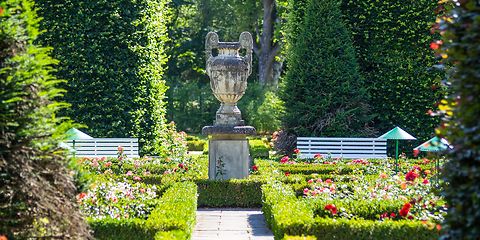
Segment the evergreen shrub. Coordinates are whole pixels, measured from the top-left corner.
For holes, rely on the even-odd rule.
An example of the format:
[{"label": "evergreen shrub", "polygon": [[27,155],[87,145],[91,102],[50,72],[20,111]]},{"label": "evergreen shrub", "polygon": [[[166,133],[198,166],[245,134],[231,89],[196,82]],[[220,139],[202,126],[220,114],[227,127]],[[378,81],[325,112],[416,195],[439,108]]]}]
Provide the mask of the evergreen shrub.
[{"label": "evergreen shrub", "polygon": [[283,123],[288,133],[301,136],[350,137],[372,135],[371,130],[368,126],[371,118],[367,102],[369,98],[356,60],[351,35],[345,24],[340,8],[340,1],[334,0],[311,1],[294,1],[292,8],[301,11],[291,11],[290,19],[298,20],[297,24],[293,22],[287,30],[288,35],[286,56],[288,65],[281,97],[285,104],[285,115]]}]

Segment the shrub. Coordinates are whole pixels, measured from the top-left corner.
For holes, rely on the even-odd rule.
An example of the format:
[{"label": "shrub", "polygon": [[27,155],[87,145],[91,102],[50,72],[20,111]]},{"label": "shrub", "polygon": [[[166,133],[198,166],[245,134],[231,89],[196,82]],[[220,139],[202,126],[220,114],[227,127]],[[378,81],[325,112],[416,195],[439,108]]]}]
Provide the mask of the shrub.
[{"label": "shrub", "polygon": [[262,181],[246,179],[234,179],[226,181],[202,180],[197,181],[198,191],[199,194],[198,199],[198,205],[202,207],[245,207],[247,208],[260,207],[262,203],[261,196],[261,189]]},{"label": "shrub", "polygon": [[340,8],[340,1],[334,0],[327,0],[321,1],[309,0],[297,2],[304,4],[304,13],[303,18],[292,12],[292,14],[302,20],[297,24],[293,24],[292,29],[287,29],[287,34],[298,34],[298,36],[288,36],[287,41],[291,38],[295,42],[289,42],[286,56],[288,63],[288,68],[285,78],[285,85],[281,96],[285,104],[285,117],[283,123],[287,131],[298,136],[351,136],[372,135],[369,128],[365,127],[371,119],[367,103],[368,95],[364,87],[363,80],[360,75],[350,34],[343,22],[343,18]]},{"label": "shrub", "polygon": [[479,85],[480,67],[480,5],[478,1],[469,0],[456,2],[456,7],[448,13],[448,17],[439,19],[443,23],[440,29],[445,32],[443,41],[447,44],[439,54],[448,54],[447,63],[453,66],[446,80],[451,86],[452,93],[447,100],[442,101],[440,109],[445,115],[445,121],[439,129],[442,135],[446,137],[454,147],[449,156],[450,160],[446,164],[444,169],[445,189],[443,193],[450,207],[445,222],[445,234],[443,239],[480,239],[480,190],[480,124],[479,120],[480,112],[480,89]]},{"label": "shrub", "polygon": [[60,81],[53,76],[53,65],[58,62],[50,57],[50,49],[34,44],[39,32],[38,28],[39,20],[31,0],[9,0],[0,2],[0,133],[0,233],[6,234],[9,239],[27,239],[56,237],[63,238],[90,239],[90,233],[74,202],[75,186],[68,170],[65,157],[57,147],[62,138],[61,134],[67,129],[69,122],[65,119],[56,117],[59,110],[68,106],[59,100],[65,91],[59,88]]},{"label": "shrub", "polygon": [[187,141],[188,149],[188,151],[203,151],[205,147],[207,141],[199,139],[194,139],[196,140],[191,140]]},{"label": "shrub", "polygon": [[249,143],[250,151],[250,156],[253,158],[269,158],[269,152],[270,148],[268,144],[262,139],[251,139],[247,142]]},{"label": "shrub", "polygon": [[55,0],[38,0],[37,3],[41,10],[39,14],[43,17],[42,28],[48,30],[41,38],[41,43],[54,47],[53,55],[60,60],[59,69],[56,76],[69,80],[65,87],[68,91],[64,99],[73,106],[65,113],[72,119],[89,127],[88,134],[99,137],[139,137],[141,144],[140,154],[167,155],[170,149],[165,144],[173,145],[171,140],[165,117],[165,96],[166,86],[163,77],[167,60],[165,46],[168,41],[167,26],[171,19],[169,0],[149,0],[101,1],[70,0],[59,2]]}]

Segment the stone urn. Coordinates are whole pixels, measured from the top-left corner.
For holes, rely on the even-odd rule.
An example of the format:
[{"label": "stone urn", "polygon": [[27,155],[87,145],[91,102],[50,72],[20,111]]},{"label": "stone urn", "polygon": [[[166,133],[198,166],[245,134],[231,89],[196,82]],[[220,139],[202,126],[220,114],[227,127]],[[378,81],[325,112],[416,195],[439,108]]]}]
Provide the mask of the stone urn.
[{"label": "stone urn", "polygon": [[[214,123],[215,126],[240,126],[244,125],[244,121],[242,120],[241,113],[237,106],[237,103],[245,93],[247,86],[247,79],[252,71],[252,54],[253,40],[250,32],[244,32],[240,34],[239,42],[219,42],[217,33],[211,32],[207,34],[205,43],[206,53],[206,71],[210,79],[211,88],[215,97],[222,103],[216,114],[216,119]],[[245,48],[245,56],[240,56],[240,50]],[[218,55],[214,56],[213,49],[218,49]]]}]

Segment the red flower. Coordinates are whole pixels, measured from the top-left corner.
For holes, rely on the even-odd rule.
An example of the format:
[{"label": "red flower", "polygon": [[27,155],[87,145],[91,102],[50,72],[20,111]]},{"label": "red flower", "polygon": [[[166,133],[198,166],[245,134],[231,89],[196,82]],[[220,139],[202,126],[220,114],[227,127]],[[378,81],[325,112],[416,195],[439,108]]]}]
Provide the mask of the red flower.
[{"label": "red flower", "polygon": [[336,215],[338,210],[337,209],[335,205],[333,204],[327,204],[324,208],[324,209],[329,211],[333,214],[331,215]]},{"label": "red flower", "polygon": [[406,181],[414,181],[418,176],[418,174],[414,171],[412,170],[408,172],[405,176]]},{"label": "red flower", "polygon": [[322,155],[318,153],[314,155],[314,158],[317,159],[321,159],[322,157]]},{"label": "red flower", "polygon": [[291,174],[288,172],[283,173],[286,175],[284,176],[288,176],[287,177]]},{"label": "red flower", "polygon": [[252,165],[252,171],[258,171],[258,166],[254,165],[253,167]]},{"label": "red flower", "polygon": [[300,151],[297,147],[295,150],[294,148],[294,153],[297,154],[301,153],[300,152]]},{"label": "red flower", "polygon": [[78,194],[77,198],[80,200],[84,198],[86,195],[87,194],[83,192],[79,194]]},{"label": "red flower", "polygon": [[325,183],[329,184],[333,182],[332,181],[331,179],[327,179],[326,178]]},{"label": "red flower", "polygon": [[431,44],[430,42],[430,47],[432,50],[436,50],[439,49],[440,45],[439,46],[436,42],[432,42]]},{"label": "red flower", "polygon": [[390,218],[395,218],[396,216],[396,215],[393,211],[390,215]]},{"label": "red flower", "polygon": [[281,158],[280,163],[285,163],[289,161],[289,157],[288,156],[284,156],[283,158],[282,156],[282,160]]},{"label": "red flower", "polygon": [[[0,16],[2,16],[4,12],[4,9],[0,7]],[[0,236],[0,239],[3,239],[1,237],[4,235]],[[6,239],[6,238],[5,237],[5,239]]]},{"label": "red flower", "polygon": [[408,202],[406,203],[405,203],[401,210],[399,212],[400,216],[405,217],[407,216],[410,210],[410,208],[413,206]]},{"label": "red flower", "polygon": [[417,157],[419,155],[420,151],[419,149],[414,149],[413,152],[414,157]]},{"label": "red flower", "polygon": [[178,167],[183,169],[184,168],[184,164],[183,163],[179,163],[178,166]]},{"label": "red flower", "polygon": [[429,180],[425,178],[423,181],[423,184],[428,184],[429,182]]}]

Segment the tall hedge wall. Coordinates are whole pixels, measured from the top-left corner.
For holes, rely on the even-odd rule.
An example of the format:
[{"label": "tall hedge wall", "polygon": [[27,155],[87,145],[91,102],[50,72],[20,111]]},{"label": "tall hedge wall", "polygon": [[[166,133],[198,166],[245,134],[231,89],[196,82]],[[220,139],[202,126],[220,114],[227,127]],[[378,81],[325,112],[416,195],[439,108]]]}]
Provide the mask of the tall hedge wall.
[{"label": "tall hedge wall", "polygon": [[368,134],[365,127],[369,121],[368,105],[366,103],[368,96],[365,90],[362,77],[360,75],[350,34],[343,21],[343,17],[340,8],[340,1],[336,0],[308,1],[294,1],[290,13],[290,23],[287,29],[287,56],[288,66],[283,91],[281,96],[285,104],[285,112],[284,125],[289,132],[300,136],[347,136],[351,137]]},{"label": "tall hedge wall", "polygon": [[[443,96],[444,92],[436,80],[442,74],[431,69],[437,62],[428,44],[437,36],[430,34],[430,29],[435,21],[435,9],[438,1],[424,0],[409,1],[397,0],[386,1],[370,0],[343,0],[342,9],[348,26],[352,31],[356,54],[368,93],[371,97],[370,105],[376,116],[374,126],[381,134],[398,125],[419,139],[424,140],[432,136],[439,120],[426,115],[429,109],[434,109],[434,105]],[[411,146],[404,150],[411,154]],[[411,145],[417,144],[413,141]]]},{"label": "tall hedge wall", "polygon": [[39,13],[44,19],[40,28],[47,30],[41,37],[41,43],[54,47],[53,56],[60,60],[58,76],[69,81],[65,87],[68,91],[64,99],[73,106],[66,114],[74,120],[87,126],[86,132],[95,137],[139,137],[143,144],[141,153],[160,154],[162,150],[161,144],[162,140],[161,133],[166,127],[164,98],[166,87],[163,78],[167,57],[164,46],[168,39],[166,26],[170,21],[169,0],[121,0],[117,1],[101,0],[96,1],[76,0],[38,0]]},{"label": "tall hedge wall", "polygon": [[0,146],[0,239],[47,239],[56,238],[89,239],[90,235],[77,207],[73,201],[76,191],[70,172],[66,167],[66,159],[58,150],[57,146],[61,138],[61,134],[69,124],[65,119],[56,117],[56,113],[67,105],[56,101],[64,91],[57,86],[61,82],[52,75],[56,61],[50,57],[50,49],[33,44],[39,33],[38,28],[39,21],[32,0],[8,0],[0,2]]},{"label": "tall hedge wall", "polygon": [[443,101],[440,109],[445,114],[446,122],[439,127],[442,135],[446,136],[453,146],[453,150],[450,155],[450,159],[445,166],[445,177],[444,192],[449,208],[445,223],[445,234],[442,239],[480,239],[480,131],[480,2],[473,0],[461,1],[456,8],[449,12],[446,18],[440,19],[443,23],[440,29],[444,32],[443,41],[446,46],[437,53],[447,56],[446,64],[454,67],[450,70],[447,80],[451,85],[452,92],[447,101]]}]

